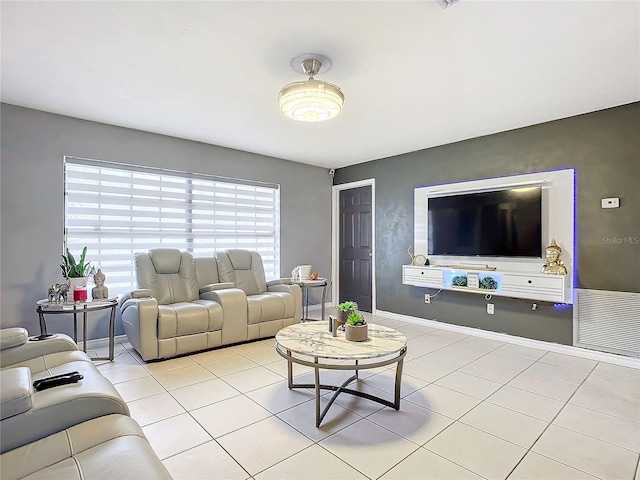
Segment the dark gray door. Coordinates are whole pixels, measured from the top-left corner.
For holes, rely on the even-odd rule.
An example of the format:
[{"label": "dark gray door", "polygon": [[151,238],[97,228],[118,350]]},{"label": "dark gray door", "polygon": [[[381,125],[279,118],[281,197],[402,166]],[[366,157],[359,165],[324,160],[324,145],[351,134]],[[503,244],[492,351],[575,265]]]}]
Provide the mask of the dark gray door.
[{"label": "dark gray door", "polygon": [[340,191],[340,207],[339,216],[340,220],[339,267],[339,301],[353,300],[357,302],[361,311],[371,312],[372,304],[372,186],[364,186]]}]

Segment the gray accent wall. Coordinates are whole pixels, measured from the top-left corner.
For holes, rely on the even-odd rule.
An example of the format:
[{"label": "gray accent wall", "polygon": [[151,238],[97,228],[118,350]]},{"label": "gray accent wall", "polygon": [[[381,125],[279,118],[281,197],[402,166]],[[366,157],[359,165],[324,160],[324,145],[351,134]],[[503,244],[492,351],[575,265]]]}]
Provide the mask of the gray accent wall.
[{"label": "gray accent wall", "polygon": [[[401,281],[401,265],[410,263],[406,248],[413,245],[413,196],[415,187],[567,168],[576,169],[576,235],[577,249],[576,288],[633,292],[640,291],[640,102],[610,109],[360,164],[335,170],[334,185],[374,178],[376,183],[376,237],[377,309],[394,313],[564,344],[572,344],[572,306],[556,307],[552,304],[536,301],[537,309],[532,311],[532,301],[495,296],[490,301],[495,304],[495,315],[486,314],[486,301],[482,295],[442,290],[429,305],[424,303],[424,293],[435,293],[435,290],[403,285]],[[601,198],[619,197],[621,206],[616,209],[601,209]]]},{"label": "gray accent wall", "polygon": [[[62,281],[59,266],[63,245],[64,210],[63,201],[63,156],[71,156],[275,183],[281,186],[281,276],[288,277],[297,264],[310,264],[321,273],[331,271],[331,179],[326,169],[201,143],[47,113],[2,103],[0,186],[1,197],[0,224],[0,290],[1,296],[0,321],[1,327],[24,326],[32,334],[39,334],[35,302],[46,296],[49,285]],[[70,315],[47,316],[49,331],[71,334],[73,321]],[[89,339],[107,337],[107,320],[89,318]],[[122,334],[123,330],[118,320],[116,334]]]}]

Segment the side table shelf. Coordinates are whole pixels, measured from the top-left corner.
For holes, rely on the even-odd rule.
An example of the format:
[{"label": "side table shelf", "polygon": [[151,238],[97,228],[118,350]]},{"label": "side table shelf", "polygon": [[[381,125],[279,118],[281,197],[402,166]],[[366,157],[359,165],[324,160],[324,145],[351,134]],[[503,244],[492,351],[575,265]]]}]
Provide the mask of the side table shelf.
[{"label": "side table shelf", "polygon": [[118,304],[118,300],[115,296],[114,298],[97,300],[84,302],[70,302],[60,303],[50,302],[46,299],[39,300],[36,304],[36,310],[39,316],[41,335],[33,338],[34,341],[43,340],[52,336],[47,330],[45,315],[73,314],[74,322],[74,331],[73,338],[76,343],[78,342],[78,314],[82,314],[83,320],[83,351],[87,353],[87,331],[88,313],[98,311],[111,309],[110,315],[109,332],[109,357],[92,357],[92,360],[113,360],[114,356],[115,328],[115,324],[116,308]]}]

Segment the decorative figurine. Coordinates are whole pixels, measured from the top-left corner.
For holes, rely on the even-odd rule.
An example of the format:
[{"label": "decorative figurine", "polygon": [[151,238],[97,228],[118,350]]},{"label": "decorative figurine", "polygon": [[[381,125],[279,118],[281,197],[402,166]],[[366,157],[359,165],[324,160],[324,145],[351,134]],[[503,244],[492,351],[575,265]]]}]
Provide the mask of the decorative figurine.
[{"label": "decorative figurine", "polygon": [[546,274],[565,275],[567,274],[567,270],[560,258],[562,251],[560,247],[556,243],[554,238],[551,243],[545,250],[545,263],[542,269],[542,273]]},{"label": "decorative figurine", "polygon": [[50,285],[48,292],[48,301],[52,303],[56,301],[58,292],[59,290],[59,284],[55,284],[51,286]]},{"label": "decorative figurine", "polygon": [[70,285],[65,283],[66,284],[60,284],[60,288],[58,292],[58,297],[56,301],[57,302],[67,303],[68,294],[70,287]]},{"label": "decorative figurine", "polygon": [[96,286],[92,290],[92,299],[108,299],[108,288],[104,284],[106,278],[103,272],[99,269],[94,275],[94,282]]},{"label": "decorative figurine", "polygon": [[69,285],[67,284],[54,284],[49,288],[48,293],[48,301],[52,303],[65,303],[67,300]]},{"label": "decorative figurine", "polygon": [[292,281],[299,281],[300,279],[299,271],[299,267],[295,267],[292,271],[291,277]]}]

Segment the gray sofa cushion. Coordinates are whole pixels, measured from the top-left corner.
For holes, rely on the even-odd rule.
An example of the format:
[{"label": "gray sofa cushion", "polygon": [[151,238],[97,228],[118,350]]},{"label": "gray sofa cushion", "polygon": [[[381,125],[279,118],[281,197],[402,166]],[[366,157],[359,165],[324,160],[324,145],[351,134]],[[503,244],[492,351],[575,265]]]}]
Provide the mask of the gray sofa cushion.
[{"label": "gray sofa cushion", "polygon": [[215,331],[221,329],[223,324],[223,311],[221,305],[215,301],[203,300],[195,300],[192,302],[184,302],[158,306],[158,338],[163,339],[172,338],[178,336],[200,333]]},{"label": "gray sofa cushion", "polygon": [[267,287],[263,264],[260,255],[256,252],[239,249],[230,249],[223,252],[217,252],[215,255],[218,267],[218,274],[221,282],[231,282],[244,291],[246,295],[256,295],[261,294],[267,291]]},{"label": "gray sofa cushion", "polygon": [[220,283],[216,259],[212,256],[210,257],[200,257],[194,258],[198,283],[200,288],[207,285]]},{"label": "gray sofa cushion", "polygon": [[143,252],[138,252],[133,255],[136,266],[137,281],[140,289],[148,289],[161,305],[183,302],[189,302],[199,298],[199,290],[196,276],[194,259],[190,253],[168,248],[158,248]]},{"label": "gray sofa cushion", "polygon": [[255,295],[247,297],[248,307],[248,323],[251,324],[293,317],[295,312],[295,301],[292,294],[284,292],[271,292],[266,294]]}]

